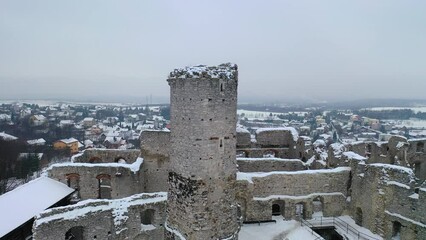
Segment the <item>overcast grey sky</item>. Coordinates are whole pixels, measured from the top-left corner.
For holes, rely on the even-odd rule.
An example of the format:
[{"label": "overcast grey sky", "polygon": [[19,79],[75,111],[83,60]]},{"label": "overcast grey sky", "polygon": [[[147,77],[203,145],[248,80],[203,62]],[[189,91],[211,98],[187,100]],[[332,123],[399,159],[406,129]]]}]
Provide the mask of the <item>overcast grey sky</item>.
[{"label": "overcast grey sky", "polygon": [[236,62],[239,66],[239,97],[244,101],[251,99],[317,99],[322,100],[372,98],[425,98],[426,84],[426,1],[376,0],[332,1],[304,0],[284,1],[220,0],[208,1],[192,0],[118,1],[102,0],[96,1],[24,0],[0,0],[0,99],[28,98],[86,98],[93,96],[105,99],[127,96],[145,101],[147,94],[164,102],[170,91],[165,78],[173,68],[191,65]]}]

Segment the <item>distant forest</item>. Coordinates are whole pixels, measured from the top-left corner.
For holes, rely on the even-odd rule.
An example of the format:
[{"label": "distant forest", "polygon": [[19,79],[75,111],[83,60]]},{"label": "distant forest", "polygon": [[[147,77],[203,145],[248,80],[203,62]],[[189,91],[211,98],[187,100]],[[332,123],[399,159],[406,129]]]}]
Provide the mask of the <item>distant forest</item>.
[{"label": "distant forest", "polygon": [[376,111],[372,110],[368,110],[362,109],[364,110],[355,110],[354,113],[363,116],[376,119],[392,119],[403,120],[407,120],[411,118],[414,118],[426,120],[426,113],[424,112],[420,112],[416,113],[412,110],[408,109],[402,109],[386,110]]}]

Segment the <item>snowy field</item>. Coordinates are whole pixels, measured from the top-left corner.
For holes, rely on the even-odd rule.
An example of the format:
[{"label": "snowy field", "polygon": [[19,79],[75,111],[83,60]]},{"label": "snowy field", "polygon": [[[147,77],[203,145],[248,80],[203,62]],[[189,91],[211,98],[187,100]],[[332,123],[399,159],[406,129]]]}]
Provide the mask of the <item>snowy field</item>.
[{"label": "snowy field", "polygon": [[383,120],[383,122],[387,122],[395,124],[396,127],[401,128],[404,126],[408,128],[414,128],[419,129],[426,128],[426,120],[415,119],[412,119],[408,120]]}]

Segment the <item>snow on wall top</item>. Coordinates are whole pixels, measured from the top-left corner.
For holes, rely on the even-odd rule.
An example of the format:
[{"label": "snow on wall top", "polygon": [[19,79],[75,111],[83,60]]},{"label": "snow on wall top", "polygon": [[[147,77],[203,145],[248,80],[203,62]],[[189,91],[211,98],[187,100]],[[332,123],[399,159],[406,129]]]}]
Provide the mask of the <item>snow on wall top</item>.
[{"label": "snow on wall top", "polygon": [[237,161],[275,161],[292,162],[299,162],[303,163],[304,162],[298,159],[287,159],[271,157],[261,158],[251,158],[237,157]]},{"label": "snow on wall top", "polygon": [[115,163],[117,162],[111,163],[89,163],[69,162],[53,164],[44,171],[48,171],[56,167],[121,167],[126,168],[133,172],[133,173],[137,173],[140,169],[140,168],[143,163],[143,158],[140,157],[139,156],[135,162],[131,164],[123,163]]},{"label": "snow on wall top", "polygon": [[236,78],[238,68],[236,64],[230,63],[226,63],[216,66],[211,66],[201,65],[189,67],[182,68],[178,68],[169,73],[168,79],[172,79],[197,78],[209,78],[226,79],[230,80]]},{"label": "snow on wall top", "polygon": [[413,170],[407,167],[399,166],[390,164],[376,163],[372,163],[374,164],[369,164],[369,166],[378,167],[386,169],[395,170],[401,172],[406,173],[412,176],[413,174],[414,176]]},{"label": "snow on wall top", "polygon": [[349,167],[337,167],[339,168],[329,169],[312,170],[292,171],[284,171],[264,172],[252,172],[248,173],[244,172],[237,172],[237,180],[245,180],[249,182],[249,183],[253,183],[253,178],[262,178],[267,177],[273,175],[285,175],[306,174],[320,174],[335,173],[347,171],[349,171],[352,169]]},{"label": "snow on wall top", "polygon": [[156,193],[143,193],[120,199],[109,200],[105,199],[96,199],[98,200],[91,199],[80,202],[76,204],[47,210],[41,213],[37,216],[34,224],[36,227],[42,224],[57,220],[64,220],[77,219],[98,211],[112,211],[114,224],[117,228],[128,219],[127,212],[129,207],[137,205],[167,201],[167,193],[163,192],[158,192]]},{"label": "snow on wall top", "polygon": [[281,127],[279,128],[260,128],[256,130],[256,134],[258,134],[262,132],[266,132],[283,131],[288,131],[292,134],[294,142],[295,141],[297,141],[299,137],[299,135],[296,129],[292,127]]},{"label": "snow on wall top", "polygon": [[237,126],[236,131],[238,133],[249,133],[250,135],[250,132],[246,129],[240,126]]},{"label": "snow on wall top", "polygon": [[4,132],[0,132],[0,138],[1,138],[6,141],[10,141],[17,140],[18,138],[9,134],[8,134]]},{"label": "snow on wall top", "polygon": [[34,217],[36,215],[48,208],[75,191],[74,189],[70,188],[64,184],[46,177],[40,177],[21,186],[11,191],[0,196],[0,209],[1,213],[0,222],[0,238],[4,236],[10,232]]},{"label": "snow on wall top", "polygon": [[347,158],[351,160],[365,161],[368,159],[356,153],[351,151],[346,151],[348,152],[343,152],[343,155],[347,157]]}]

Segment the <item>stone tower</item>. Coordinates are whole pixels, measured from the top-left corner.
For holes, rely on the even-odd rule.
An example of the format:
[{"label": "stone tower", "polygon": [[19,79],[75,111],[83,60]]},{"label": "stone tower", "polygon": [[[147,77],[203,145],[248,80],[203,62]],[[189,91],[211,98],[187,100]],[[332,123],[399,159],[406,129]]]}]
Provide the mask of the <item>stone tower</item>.
[{"label": "stone tower", "polygon": [[169,74],[168,81],[171,91],[170,99],[171,103],[171,143],[168,204],[168,220],[166,224],[169,239],[175,239],[184,238],[188,240],[213,239],[237,239],[239,228],[237,217],[237,207],[234,188],[236,177],[236,119],[238,74],[237,65],[228,63],[213,67],[201,66],[187,67],[183,69],[176,69]]}]

